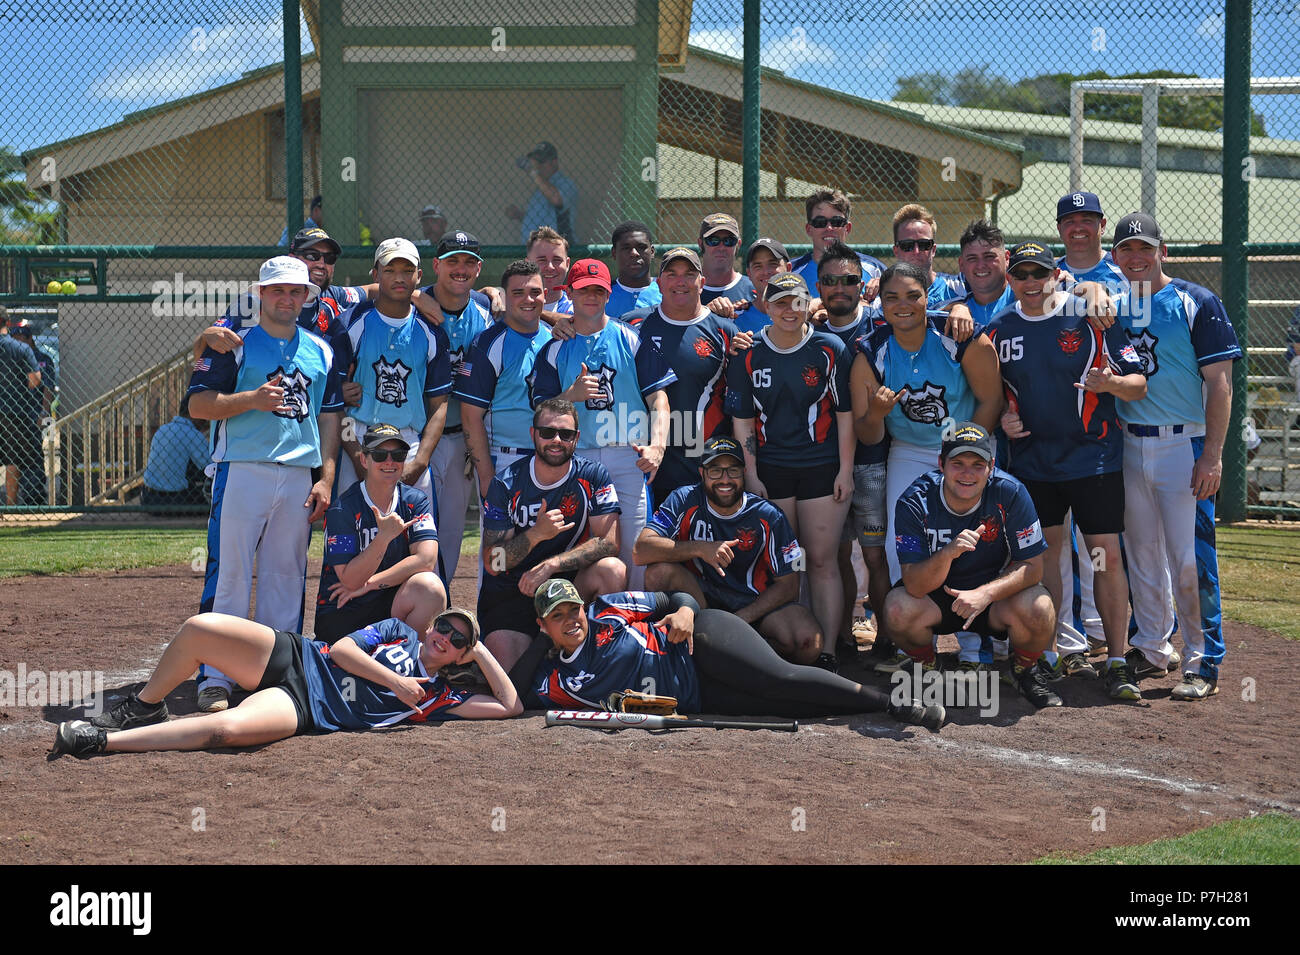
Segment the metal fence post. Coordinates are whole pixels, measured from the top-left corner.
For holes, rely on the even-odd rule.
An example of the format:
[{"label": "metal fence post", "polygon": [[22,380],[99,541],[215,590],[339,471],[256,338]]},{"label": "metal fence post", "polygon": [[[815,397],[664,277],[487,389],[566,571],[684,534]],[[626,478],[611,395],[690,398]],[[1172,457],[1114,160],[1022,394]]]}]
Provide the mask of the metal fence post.
[{"label": "metal fence post", "polygon": [[290,239],[301,228],[303,220],[302,133],[302,108],[299,4],[293,0],[283,0],[284,39],[285,139],[286,186],[286,223]]},{"label": "metal fence post", "polygon": [[745,0],[743,15],[743,96],[742,105],[743,127],[742,228],[742,250],[758,238],[760,233],[759,210],[761,115],[760,91],[761,87],[760,72],[760,0]]}]

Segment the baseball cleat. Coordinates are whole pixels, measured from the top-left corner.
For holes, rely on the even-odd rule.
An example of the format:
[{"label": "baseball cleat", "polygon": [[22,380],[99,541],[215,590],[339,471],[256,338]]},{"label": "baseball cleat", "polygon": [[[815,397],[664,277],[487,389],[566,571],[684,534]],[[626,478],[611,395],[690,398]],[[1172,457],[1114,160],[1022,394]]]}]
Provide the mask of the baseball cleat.
[{"label": "baseball cleat", "polygon": [[1066,677],[1079,676],[1095,680],[1098,676],[1097,670],[1088,660],[1086,655],[1082,652],[1077,652],[1064,655],[1059,661],[1060,667]]},{"label": "baseball cleat", "polygon": [[1107,648],[1107,643],[1105,639],[1096,637],[1090,635],[1086,637],[1088,645],[1088,652],[1095,653]]},{"label": "baseball cleat", "polygon": [[1127,662],[1113,661],[1107,665],[1104,675],[1104,684],[1110,698],[1118,700],[1131,701],[1140,701],[1142,697],[1136,680],[1133,676]]},{"label": "baseball cleat", "polygon": [[170,715],[164,701],[154,704],[147,704],[140,701],[136,691],[132,691],[129,695],[107,711],[92,718],[90,722],[93,726],[107,730],[126,730],[134,727],[150,725],[166,721]]},{"label": "baseball cleat", "polygon": [[1218,693],[1217,681],[1209,681],[1197,674],[1185,673],[1181,681],[1171,692],[1171,699],[1187,701],[1204,699]]},{"label": "baseball cleat", "polygon": [[1030,703],[1037,708],[1054,707],[1063,706],[1063,702],[1059,696],[1049,688],[1046,673],[1051,670],[1035,664],[1021,668],[1015,666],[1014,671],[1017,684],[1021,692]]},{"label": "baseball cleat", "polygon": [[1166,668],[1154,664],[1150,662],[1140,648],[1133,647],[1125,655],[1125,660],[1131,671],[1131,675],[1136,679],[1140,680],[1152,677],[1164,677],[1169,672]]},{"label": "baseball cleat", "polygon": [[228,709],[230,692],[224,687],[216,685],[206,687],[199,691],[197,698],[197,704],[199,711],[204,713],[219,712]]},{"label": "baseball cleat", "polygon": [[53,755],[57,756],[67,754],[84,757],[105,751],[107,732],[83,720],[74,720],[60,723],[56,730],[56,735],[52,750]]},{"label": "baseball cleat", "polygon": [[915,700],[909,704],[898,706],[891,703],[886,710],[900,722],[910,725],[919,725],[933,732],[938,732],[947,716],[944,706],[938,704],[924,705]]}]

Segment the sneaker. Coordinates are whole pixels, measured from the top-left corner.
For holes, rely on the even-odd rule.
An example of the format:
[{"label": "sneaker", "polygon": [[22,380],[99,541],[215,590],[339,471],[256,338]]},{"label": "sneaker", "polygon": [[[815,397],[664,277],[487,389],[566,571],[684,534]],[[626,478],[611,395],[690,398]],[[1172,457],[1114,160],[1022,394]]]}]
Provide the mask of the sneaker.
[{"label": "sneaker", "polygon": [[1063,658],[1059,655],[1055,665],[1048,663],[1045,657],[1040,656],[1036,665],[1042,673],[1046,681],[1051,682],[1057,682],[1063,679],[1066,675],[1063,665]]},{"label": "sneaker", "polygon": [[1171,692],[1171,699],[1188,701],[1204,699],[1218,693],[1217,681],[1209,681],[1197,674],[1189,673],[1184,673],[1181,681]]},{"label": "sneaker", "polygon": [[1110,698],[1118,700],[1133,701],[1140,701],[1142,698],[1140,690],[1127,662],[1113,661],[1107,665],[1104,675],[1104,684]]},{"label": "sneaker", "polygon": [[1125,660],[1131,672],[1131,676],[1139,680],[1151,677],[1163,677],[1169,673],[1167,669],[1156,665],[1150,662],[1140,648],[1132,647],[1125,655]]},{"label": "sneaker", "polygon": [[876,637],[867,653],[868,658],[873,661],[881,661],[891,659],[895,654],[897,648],[889,638],[880,636],[877,631]]},{"label": "sneaker", "polygon": [[197,706],[199,711],[204,713],[219,712],[228,709],[229,703],[230,691],[221,685],[209,685],[199,691],[197,697]]},{"label": "sneaker", "polygon": [[1038,664],[1021,668],[1015,668],[1015,676],[1018,687],[1027,700],[1037,708],[1064,706],[1062,699],[1049,688],[1047,674],[1052,668],[1040,666],[1043,662],[1040,657]]},{"label": "sneaker", "polygon": [[1098,675],[1097,671],[1087,658],[1086,654],[1082,652],[1076,652],[1065,655],[1058,660],[1060,667],[1066,677],[1080,676],[1091,679],[1096,679]]},{"label": "sneaker", "polygon": [[979,684],[979,673],[987,671],[993,671],[995,667],[975,661],[961,661],[956,668],[954,679],[965,683],[965,697],[967,706],[973,705],[973,701],[978,700]]},{"label": "sneaker", "polygon": [[52,753],[56,756],[67,754],[82,757],[105,751],[107,731],[82,720],[61,722],[57,728]]},{"label": "sneaker", "polygon": [[915,700],[909,704],[898,706],[891,702],[887,707],[887,712],[902,723],[922,726],[933,732],[938,732],[946,717],[946,711],[942,705],[934,704],[926,706]]},{"label": "sneaker", "polygon": [[146,704],[140,701],[136,691],[132,691],[129,695],[108,710],[92,718],[90,722],[93,726],[107,730],[124,730],[139,726],[145,726],[167,721],[169,714],[165,701],[154,704]]},{"label": "sneaker", "polygon": [[1095,653],[1107,648],[1108,644],[1104,638],[1100,638],[1089,635],[1087,636],[1088,652]]},{"label": "sneaker", "polygon": [[874,672],[881,674],[891,674],[903,668],[910,668],[912,661],[910,655],[895,647],[892,655],[874,664]]},{"label": "sneaker", "polygon": [[831,673],[838,673],[839,667],[837,659],[834,654],[826,653],[821,653],[811,665],[818,668],[826,670]]}]

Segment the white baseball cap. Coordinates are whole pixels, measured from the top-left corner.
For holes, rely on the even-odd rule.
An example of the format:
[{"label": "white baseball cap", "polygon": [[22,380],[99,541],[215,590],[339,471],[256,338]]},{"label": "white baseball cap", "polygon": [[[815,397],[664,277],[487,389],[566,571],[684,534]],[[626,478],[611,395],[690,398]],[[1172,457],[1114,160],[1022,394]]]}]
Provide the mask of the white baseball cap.
[{"label": "white baseball cap", "polygon": [[375,266],[385,265],[396,258],[404,259],[414,264],[416,268],[420,268],[420,258],[418,250],[412,242],[404,238],[389,238],[380,243],[376,250],[374,261]]},{"label": "white baseball cap", "polygon": [[308,267],[304,261],[291,256],[278,256],[264,262],[260,267],[259,280],[254,287],[259,289],[264,286],[276,284],[304,285],[308,291],[307,303],[314,301],[319,294],[320,288],[311,282]]}]

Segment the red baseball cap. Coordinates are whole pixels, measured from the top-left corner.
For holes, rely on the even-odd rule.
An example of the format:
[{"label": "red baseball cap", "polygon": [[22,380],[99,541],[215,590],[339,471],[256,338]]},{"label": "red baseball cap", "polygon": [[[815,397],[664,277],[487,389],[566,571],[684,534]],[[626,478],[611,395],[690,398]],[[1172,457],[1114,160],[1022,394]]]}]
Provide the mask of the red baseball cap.
[{"label": "red baseball cap", "polygon": [[592,285],[598,285],[608,292],[612,289],[610,274],[606,264],[599,260],[589,258],[579,260],[573,263],[568,273],[566,284],[569,289],[576,290]]}]

